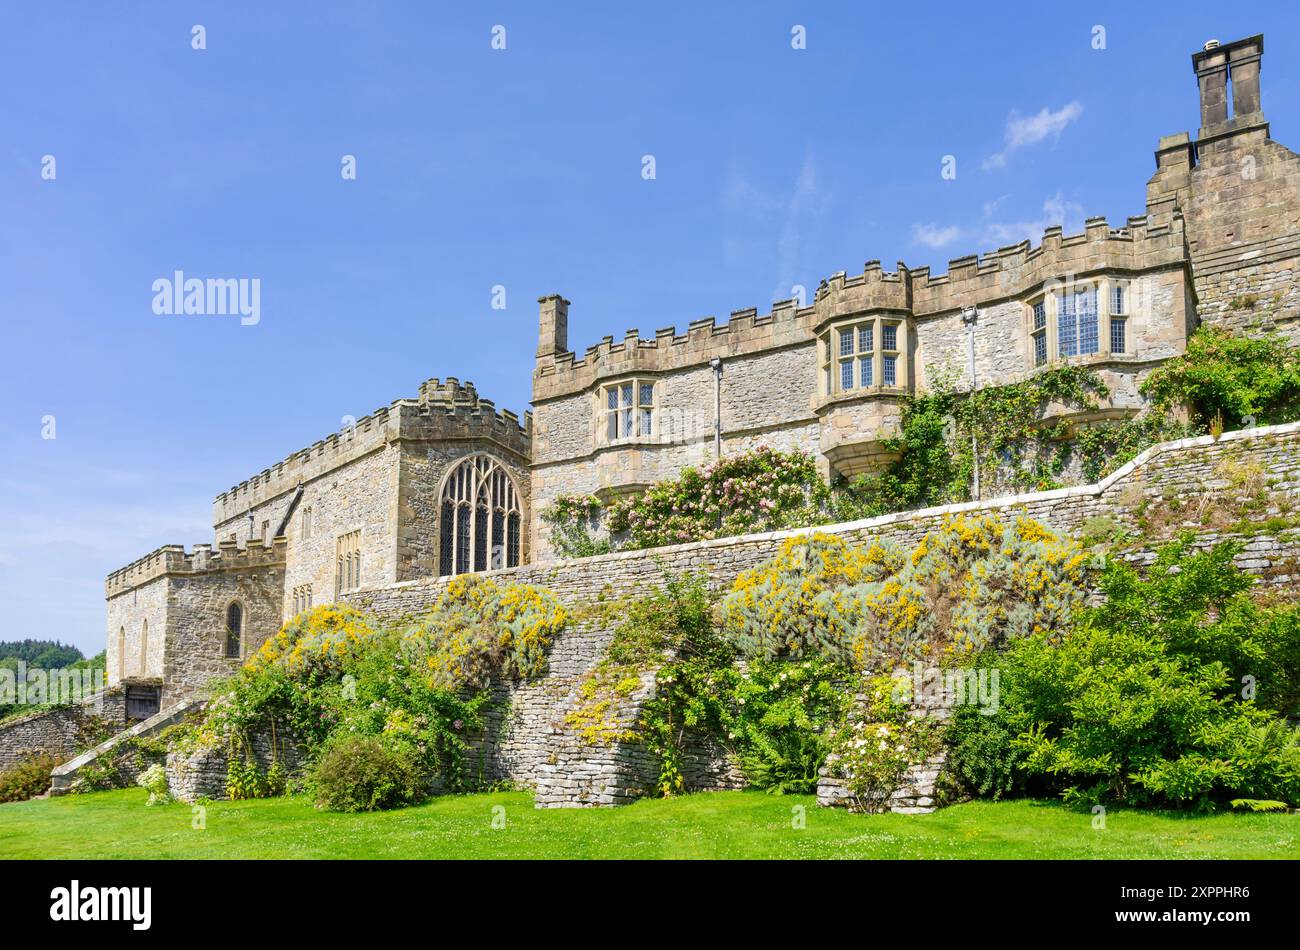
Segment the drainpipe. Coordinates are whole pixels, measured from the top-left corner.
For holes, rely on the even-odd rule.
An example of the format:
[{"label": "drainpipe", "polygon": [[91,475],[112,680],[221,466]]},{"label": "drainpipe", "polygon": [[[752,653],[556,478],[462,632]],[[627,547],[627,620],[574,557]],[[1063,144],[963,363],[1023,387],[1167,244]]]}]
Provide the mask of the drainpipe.
[{"label": "drainpipe", "polygon": [[[966,327],[967,333],[970,379],[970,388],[972,412],[974,418],[974,404],[977,386],[974,333],[978,314],[977,308],[969,307],[962,310],[962,320]],[[973,487],[972,494],[974,500],[980,500],[981,496],[980,475],[980,465],[976,432],[972,425],[971,443],[973,462]]]},{"label": "drainpipe", "polygon": [[714,358],[709,362],[714,372],[715,390],[715,415],[714,426],[715,460],[721,460],[721,384],[723,365],[721,358]]}]

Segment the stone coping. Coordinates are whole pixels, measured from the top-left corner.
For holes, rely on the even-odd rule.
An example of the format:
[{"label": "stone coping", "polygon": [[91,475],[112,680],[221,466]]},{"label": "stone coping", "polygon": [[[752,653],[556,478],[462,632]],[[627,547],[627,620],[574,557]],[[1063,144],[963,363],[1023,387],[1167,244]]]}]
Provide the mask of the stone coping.
[{"label": "stone coping", "polygon": [[173,705],[115,735],[101,744],[54,768],[51,773],[55,786],[66,785],[67,781],[60,783],[60,779],[66,780],[73,776],[82,768],[125,741],[158,731],[176,722],[192,709],[205,703],[207,699],[200,697],[191,697]]}]

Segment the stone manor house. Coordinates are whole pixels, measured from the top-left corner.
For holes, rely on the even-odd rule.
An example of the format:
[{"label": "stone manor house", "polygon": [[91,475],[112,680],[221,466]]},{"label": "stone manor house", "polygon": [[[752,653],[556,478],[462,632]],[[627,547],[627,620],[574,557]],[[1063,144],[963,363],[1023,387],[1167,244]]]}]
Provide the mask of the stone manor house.
[{"label": "stone manor house", "polygon": [[[685,466],[763,445],[815,454],[827,475],[852,477],[886,460],[880,440],[896,432],[901,398],[942,379],[983,387],[1019,380],[1063,360],[1095,368],[1111,389],[1107,403],[1075,424],[1131,415],[1143,408],[1138,385],[1157,365],[1180,353],[1198,322],[1299,333],[1300,287],[1293,278],[1300,259],[1300,156],[1271,140],[1260,97],[1261,35],[1222,44],[1212,41],[1191,56],[1200,99],[1200,131],[1161,137],[1143,211],[1117,227],[1095,216],[1077,236],[1049,227],[1036,247],[1026,242],[950,261],[945,274],[869,261],[860,274],[835,273],[821,282],[810,302],[780,301],[766,314],[738,309],[725,324],[708,317],[643,338],[635,329],[574,352],[567,337],[568,300],[542,297],[531,412],[520,420],[454,378],[424,382],[414,398],[402,398],[288,457],[215,497],[212,543],[162,546],[106,578],[108,680],[155,690],[167,706],[242,663],[287,617],[364,588],[553,559],[540,512],[560,495],[618,496],[675,475]],[[1060,420],[1070,407],[1048,406],[1044,417]]]}]

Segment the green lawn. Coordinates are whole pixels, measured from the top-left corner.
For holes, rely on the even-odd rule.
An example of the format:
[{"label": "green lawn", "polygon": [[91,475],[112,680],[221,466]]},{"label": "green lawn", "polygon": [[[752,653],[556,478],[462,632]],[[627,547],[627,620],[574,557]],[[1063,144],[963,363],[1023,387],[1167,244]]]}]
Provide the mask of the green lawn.
[{"label": "green lawn", "polygon": [[[144,790],[131,789],[0,806],[0,858],[442,858],[446,857],[687,858],[1300,858],[1300,815],[1222,814],[1208,817],[1126,810],[1111,810],[1104,830],[1093,830],[1091,814],[1043,801],[962,804],[927,816],[860,816],[816,807],[811,797],[777,797],[755,792],[705,793],[668,800],[648,800],[617,809],[536,810],[528,793],[511,792],[437,798],[417,807],[382,813],[347,815],[318,811],[304,798],[208,803],[205,830],[193,829],[191,807],[179,804],[146,808]],[[797,806],[804,806],[806,828],[792,828]],[[494,808],[503,807],[505,828],[493,828]]]}]

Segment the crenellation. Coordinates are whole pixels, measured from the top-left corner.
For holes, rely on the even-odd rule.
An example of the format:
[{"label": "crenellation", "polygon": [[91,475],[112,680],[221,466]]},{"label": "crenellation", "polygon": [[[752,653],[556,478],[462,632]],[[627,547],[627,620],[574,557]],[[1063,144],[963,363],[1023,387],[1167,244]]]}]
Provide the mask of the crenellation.
[{"label": "crenellation", "polygon": [[173,544],[164,545],[129,565],[109,574],[106,579],[106,596],[111,598],[130,591],[160,577],[171,575],[193,575],[213,571],[255,568],[284,563],[287,539],[281,536],[268,545],[259,544],[243,545],[233,541],[219,542],[216,553],[208,543],[196,544],[188,553],[183,545]]}]

